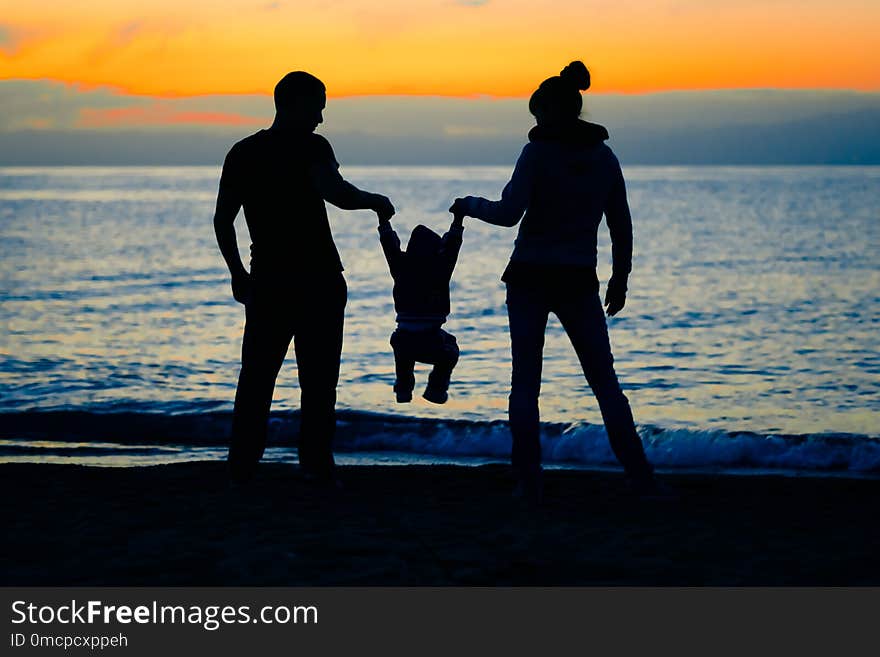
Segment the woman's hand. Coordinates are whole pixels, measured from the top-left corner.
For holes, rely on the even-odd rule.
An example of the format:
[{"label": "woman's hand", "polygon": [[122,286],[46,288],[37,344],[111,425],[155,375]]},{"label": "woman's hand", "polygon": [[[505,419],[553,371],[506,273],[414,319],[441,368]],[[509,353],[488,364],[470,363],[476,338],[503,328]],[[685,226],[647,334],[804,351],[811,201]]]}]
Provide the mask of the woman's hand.
[{"label": "woman's hand", "polygon": [[462,217],[466,216],[465,207],[466,203],[464,198],[456,198],[451,206],[450,205],[449,212],[451,213],[456,217]]},{"label": "woman's hand", "polygon": [[608,316],[613,316],[623,309],[626,300],[627,286],[627,278],[612,275],[608,283],[604,303],[606,310]]}]

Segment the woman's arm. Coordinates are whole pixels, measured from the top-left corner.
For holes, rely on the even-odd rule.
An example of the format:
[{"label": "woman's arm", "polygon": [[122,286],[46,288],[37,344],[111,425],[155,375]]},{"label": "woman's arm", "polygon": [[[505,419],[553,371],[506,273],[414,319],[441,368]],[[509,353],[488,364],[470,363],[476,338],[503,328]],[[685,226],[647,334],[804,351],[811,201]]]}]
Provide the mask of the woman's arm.
[{"label": "woman's arm", "polygon": [[617,158],[612,154],[612,182],[605,208],[605,213],[612,244],[612,267],[613,275],[626,279],[631,271],[631,263],[633,243],[631,214],[628,204],[624,178]]},{"label": "woman's arm", "polygon": [[499,201],[490,201],[481,197],[468,196],[463,198],[456,199],[449,211],[458,214],[473,217],[494,225],[512,227],[519,222],[528,206],[531,196],[534,172],[533,153],[533,144],[527,144],[523,149],[517,162],[511,178],[505,187]]},{"label": "woman's arm", "polygon": [[611,153],[612,168],[611,186],[605,209],[605,213],[612,244],[612,275],[606,291],[605,302],[608,315],[614,315],[625,306],[628,278],[631,271],[631,264],[633,240],[631,215],[627,200],[624,178],[617,158]]}]

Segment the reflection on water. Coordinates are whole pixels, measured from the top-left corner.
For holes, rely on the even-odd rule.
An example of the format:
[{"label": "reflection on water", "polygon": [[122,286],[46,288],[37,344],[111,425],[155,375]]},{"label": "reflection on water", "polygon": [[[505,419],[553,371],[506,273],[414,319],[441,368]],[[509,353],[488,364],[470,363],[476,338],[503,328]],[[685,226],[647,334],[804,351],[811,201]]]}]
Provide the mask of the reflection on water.
[{"label": "reflection on water", "polygon": [[[635,257],[627,309],[610,323],[617,368],[640,423],[672,427],[799,433],[831,431],[878,435],[880,424],[880,220],[875,209],[880,193],[880,168],[645,168],[626,169],[635,229]],[[230,407],[236,382],[243,312],[231,299],[226,273],[215,243],[211,221],[218,168],[0,168],[0,254],[3,264],[0,315],[4,332],[0,362],[0,409],[101,408],[149,404],[166,411]],[[349,298],[339,402],[342,407],[435,417],[503,419],[510,368],[503,286],[499,280],[516,231],[469,222],[453,284],[450,329],[462,349],[447,406],[438,408],[417,399],[411,406],[395,406],[391,392],[393,365],[388,338],[393,328],[391,281],[381,254],[372,213],[331,211],[331,222],[346,269]],[[443,230],[449,219],[446,209],[453,197],[467,193],[498,197],[509,168],[370,168],[347,168],[350,180],[389,194],[399,210],[395,222],[403,239],[418,222]],[[548,329],[541,405],[545,420],[601,420],[565,335],[554,317]],[[279,376],[275,408],[295,408],[299,402],[293,358]],[[605,227],[600,229],[600,278],[609,275],[610,248]],[[246,254],[248,241],[242,229],[239,242]],[[421,385],[428,371],[418,369]]]}]

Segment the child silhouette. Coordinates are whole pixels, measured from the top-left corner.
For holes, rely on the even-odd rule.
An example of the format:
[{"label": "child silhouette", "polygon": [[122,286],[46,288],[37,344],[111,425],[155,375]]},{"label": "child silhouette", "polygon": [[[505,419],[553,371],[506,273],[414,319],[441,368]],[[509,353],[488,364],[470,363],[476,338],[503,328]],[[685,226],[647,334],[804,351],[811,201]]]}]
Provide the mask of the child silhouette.
[{"label": "child silhouette", "polygon": [[423,397],[433,403],[442,404],[447,401],[450,376],[460,354],[455,337],[441,328],[450,312],[449,284],[462,242],[463,216],[455,216],[449,230],[442,238],[429,228],[419,224],[413,229],[406,250],[402,252],[399,238],[387,219],[380,218],[378,229],[381,243],[394,282],[393,293],[397,326],[390,339],[395,359],[396,381],[394,387],[397,402],[404,403],[411,401],[415,384],[414,371],[415,361],[433,365]]}]

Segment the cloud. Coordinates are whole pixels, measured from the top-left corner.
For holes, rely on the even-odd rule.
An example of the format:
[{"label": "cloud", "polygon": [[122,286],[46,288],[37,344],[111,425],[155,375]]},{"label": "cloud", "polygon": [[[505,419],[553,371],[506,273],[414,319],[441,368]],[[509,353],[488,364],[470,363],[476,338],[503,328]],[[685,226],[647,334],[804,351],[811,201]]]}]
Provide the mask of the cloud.
[{"label": "cloud", "polygon": [[447,125],[443,127],[443,134],[453,137],[492,137],[503,136],[503,132],[496,127],[492,126],[466,125]]},{"label": "cloud", "polygon": [[133,20],[123,25],[114,32],[112,40],[115,46],[120,47],[131,43],[144,29],[144,25],[142,21],[138,20]]},{"label": "cloud", "polygon": [[489,0],[455,0],[456,4],[467,7],[479,7],[487,5],[489,2]]},{"label": "cloud", "polygon": [[0,115],[0,132],[39,127],[50,129],[73,130],[101,127],[111,129],[146,129],[187,126],[191,129],[206,129],[267,124],[271,119],[273,112],[271,99],[267,96],[207,96],[173,99],[159,99],[149,96],[130,95],[108,87],[86,88],[80,85],[36,80],[0,80],[0,105],[5,109]]},{"label": "cloud", "polygon": [[[611,133],[610,143],[624,164],[826,164],[831,163],[880,164],[880,94],[830,91],[744,90],[705,92],[671,92],[639,95],[585,94],[585,119],[606,125]],[[90,88],[57,82],[26,80],[0,80],[0,164],[216,164],[235,141],[272,121],[273,105],[269,95],[219,95],[173,98],[131,95],[111,88]],[[398,96],[330,99],[320,131],[329,138],[343,164],[499,164],[512,166],[534,121],[528,112],[526,98],[505,99]]]},{"label": "cloud", "polygon": [[130,105],[132,100],[116,95],[105,89],[85,91],[77,85],[36,80],[0,80],[0,105],[5,109],[0,115],[0,131],[10,131],[38,126],[49,128],[68,129],[74,127],[82,107],[93,106],[108,108]]},{"label": "cloud", "polygon": [[186,111],[176,110],[166,104],[157,103],[143,107],[139,106],[108,109],[82,108],[75,127],[90,128],[126,128],[150,126],[161,126],[165,127],[177,125],[204,126],[254,126],[266,124],[264,119],[231,112]]},{"label": "cloud", "polygon": [[5,53],[8,55],[14,54],[19,41],[18,35],[11,27],[0,24],[0,53]]}]

